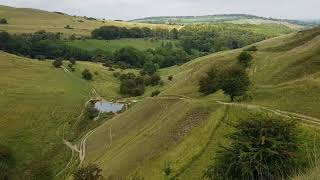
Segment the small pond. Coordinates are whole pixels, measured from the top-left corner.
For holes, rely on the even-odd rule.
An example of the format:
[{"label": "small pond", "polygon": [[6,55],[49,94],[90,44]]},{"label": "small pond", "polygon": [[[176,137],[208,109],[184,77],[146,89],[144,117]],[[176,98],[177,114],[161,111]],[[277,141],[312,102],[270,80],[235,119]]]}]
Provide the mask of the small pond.
[{"label": "small pond", "polygon": [[122,103],[115,103],[104,101],[99,101],[95,103],[95,108],[101,112],[111,112],[116,113],[120,111],[124,108],[124,104]]}]

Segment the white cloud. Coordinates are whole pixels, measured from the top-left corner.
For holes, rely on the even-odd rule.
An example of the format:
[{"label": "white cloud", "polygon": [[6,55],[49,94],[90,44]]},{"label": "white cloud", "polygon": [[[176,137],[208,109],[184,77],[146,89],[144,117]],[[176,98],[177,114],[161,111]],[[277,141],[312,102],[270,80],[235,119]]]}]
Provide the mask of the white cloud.
[{"label": "white cloud", "polygon": [[320,12],[318,9],[320,6],[320,0],[264,0],[266,1],[258,0],[160,0],[162,1],[147,0],[67,0],[0,0],[0,4],[21,7],[35,8],[52,11],[62,11],[71,14],[83,15],[111,19],[133,19],[139,17],[167,15],[194,15],[217,14],[243,13],[269,17],[300,19],[320,18]]}]

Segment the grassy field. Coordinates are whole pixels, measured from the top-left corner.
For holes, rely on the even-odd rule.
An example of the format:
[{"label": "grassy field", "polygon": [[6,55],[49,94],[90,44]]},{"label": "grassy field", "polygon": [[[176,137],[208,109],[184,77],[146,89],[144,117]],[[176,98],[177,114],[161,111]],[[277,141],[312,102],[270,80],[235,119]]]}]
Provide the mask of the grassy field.
[{"label": "grassy field", "polygon": [[[110,26],[129,27],[127,28],[134,27],[164,28],[167,29],[179,28],[179,26],[159,25],[148,24],[140,23],[135,23],[123,22],[107,20],[106,21],[100,20],[88,20],[82,17],[76,17],[68,15],[61,14],[33,9],[21,8],[14,8],[0,5],[0,17],[7,19],[8,23],[7,25],[3,24],[0,25],[0,30],[6,31],[10,33],[30,33],[41,30],[45,30],[49,32],[60,32],[69,35],[73,34],[80,35],[84,35],[89,36],[92,30],[102,26]],[[72,29],[63,28],[69,25]]]},{"label": "grassy field", "polygon": [[[62,69],[54,69],[50,62],[42,62],[26,59],[0,52],[0,112],[1,116],[0,123],[0,130],[1,144],[8,146],[13,150],[17,163],[18,169],[32,161],[39,160],[50,160],[52,166],[58,169],[68,160],[70,154],[62,143],[62,127],[68,122],[73,123],[81,111],[85,102],[89,96],[89,85],[85,82],[77,80],[64,73]],[[70,130],[66,127],[66,133]]]},{"label": "grassy field", "polygon": [[188,25],[186,24],[208,23],[224,23],[245,24],[281,24],[293,29],[300,29],[304,26],[283,20],[271,19],[264,18],[255,16],[238,14],[232,14],[230,15],[218,15],[196,16],[192,16],[170,17],[149,17],[140,19],[132,20],[132,22],[139,22],[148,23],[163,24],[167,23],[176,24],[181,24]]},{"label": "grassy field", "polygon": [[112,52],[116,50],[127,46],[131,46],[136,48],[140,50],[146,50],[150,48],[152,49],[158,47],[160,47],[162,43],[169,42],[173,42],[174,44],[174,41],[164,40],[154,40],[154,41],[150,39],[129,39],[109,40],[98,40],[90,39],[88,40],[79,40],[68,42],[67,43],[68,45],[79,48],[87,50],[95,50],[99,49],[107,51]]}]

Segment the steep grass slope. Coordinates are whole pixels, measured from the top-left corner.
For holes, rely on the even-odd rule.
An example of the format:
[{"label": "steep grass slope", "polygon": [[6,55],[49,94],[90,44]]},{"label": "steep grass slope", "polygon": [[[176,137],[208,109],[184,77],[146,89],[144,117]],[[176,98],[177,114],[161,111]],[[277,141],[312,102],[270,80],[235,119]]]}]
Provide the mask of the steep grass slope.
[{"label": "steep grass slope", "polygon": [[[175,27],[178,28],[179,26],[160,25],[156,25],[139,23],[133,23],[114,21],[109,20],[105,21],[99,20],[88,20],[82,17],[76,17],[64,14],[61,14],[53,12],[49,12],[40,10],[23,8],[16,8],[5,6],[0,6],[0,17],[8,20],[8,24],[0,24],[0,30],[6,31],[10,33],[30,33],[41,30],[45,30],[49,32],[61,32],[69,35],[73,34],[82,35],[90,35],[91,31],[96,28],[103,26],[107,26],[132,27],[140,27],[161,28],[170,29]],[[63,28],[69,25],[72,29]]]},{"label": "steep grass slope", "polygon": [[[211,66],[224,67],[237,63],[237,57],[243,49],[236,50],[221,52],[197,59],[183,65],[160,70],[160,74],[164,77],[174,75],[173,81],[165,83],[160,97],[153,99],[146,99],[133,106],[130,110],[107,122],[96,130],[87,140],[85,161],[98,163],[102,167],[104,175],[112,179],[122,178],[128,175],[134,175],[151,179],[167,179],[174,176],[183,179],[201,179],[203,170],[213,162],[212,158],[219,144],[228,144],[227,140],[224,135],[229,132],[230,128],[224,121],[246,117],[249,109],[242,107],[234,107],[230,108],[217,104],[216,100],[229,100],[221,92],[205,97],[201,96],[198,92],[198,80]],[[251,93],[254,99],[243,103],[251,104],[303,114],[320,118],[319,106],[320,78],[319,55],[320,43],[319,39],[320,29],[316,28],[257,43],[258,52],[251,52],[254,57],[253,64],[248,70],[253,83]],[[302,137],[306,146],[318,141],[319,134],[312,128],[301,126],[306,132]],[[167,177],[163,171],[168,168],[172,171]]]},{"label": "steep grass slope", "polygon": [[[0,112],[1,116],[0,121],[0,133],[1,141],[0,143],[12,149],[19,169],[32,161],[39,160],[49,160],[53,168],[60,168],[65,162],[69,156],[69,152],[62,143],[62,130],[64,125],[69,123],[72,124],[80,113],[86,100],[89,96],[90,88],[86,83],[70,77],[68,74],[64,73],[62,69],[54,69],[50,62],[42,62],[23,58],[0,52]],[[65,127],[65,134],[69,131],[70,127]]]}]

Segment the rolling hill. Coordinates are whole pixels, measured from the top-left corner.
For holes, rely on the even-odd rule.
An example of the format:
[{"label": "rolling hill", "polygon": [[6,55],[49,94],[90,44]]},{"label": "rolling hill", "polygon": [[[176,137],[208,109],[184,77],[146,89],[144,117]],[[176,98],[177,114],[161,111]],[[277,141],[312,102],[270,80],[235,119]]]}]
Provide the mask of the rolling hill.
[{"label": "rolling hill", "polygon": [[[289,114],[305,122],[319,121],[320,115],[318,108],[320,86],[319,81],[320,66],[319,62],[320,44],[320,29],[316,28],[260,42],[256,44],[258,51],[253,53],[254,62],[249,71],[254,84],[252,91],[253,100],[245,102],[241,106],[235,107],[226,106],[217,102],[217,100],[229,101],[221,92],[205,97],[201,96],[197,90],[198,79],[212,66],[228,66],[236,63],[236,58],[242,49],[217,53],[194,60],[184,65],[162,70],[161,74],[165,77],[174,73],[174,82],[165,85],[159,98],[148,98],[141,101],[128,111],[107,122],[86,137],[86,155],[85,162],[94,162],[102,166],[104,176],[116,179],[130,175],[143,177],[147,179],[167,179],[162,170],[168,166],[172,171],[172,176],[184,179],[200,179],[203,171],[209,164],[218,144],[226,144],[227,140],[224,135],[229,131],[229,127],[223,121],[247,116],[250,112],[261,107],[271,112],[279,112],[284,115]],[[319,133],[314,129],[301,124],[301,128],[305,129],[307,133],[304,134],[305,145],[314,143],[314,137],[319,137]],[[318,138],[316,142],[318,147]]]},{"label": "rolling hill", "polygon": [[[179,26],[159,25],[140,23],[134,23],[106,20],[91,19],[89,18],[72,16],[58,12],[49,12],[35,9],[21,8],[16,8],[5,6],[0,5],[0,17],[5,18],[8,22],[8,24],[0,24],[0,30],[6,31],[10,33],[32,33],[40,30],[44,30],[48,32],[60,32],[69,35],[73,34],[78,35],[90,35],[91,31],[96,28],[103,26],[134,27],[164,28],[166,29],[179,28]],[[65,28],[68,24],[71,28]]]},{"label": "rolling hill", "polygon": [[[253,83],[250,93],[254,99],[238,103],[228,103],[229,99],[221,92],[204,97],[198,91],[198,81],[210,67],[216,66],[221,68],[235,64],[238,56],[246,48],[220,52],[199,58],[182,65],[161,69],[159,73],[164,81],[164,85],[148,88],[145,95],[137,98],[124,99],[119,93],[119,80],[113,76],[113,73],[98,63],[86,62],[77,62],[76,71],[72,73],[62,68],[53,68],[49,60],[39,61],[0,52],[0,115],[0,130],[1,144],[11,148],[17,160],[17,168],[16,179],[22,176],[26,168],[38,161],[48,161],[56,179],[67,179],[79,164],[97,163],[101,168],[105,178],[116,179],[144,177],[146,179],[167,179],[171,178],[190,179],[200,179],[205,168],[213,162],[212,158],[220,144],[229,144],[226,136],[231,130],[226,122],[247,117],[251,112],[266,111],[283,116],[291,116],[302,122],[298,125],[303,131],[302,138],[305,144],[301,145],[301,153],[307,154],[307,146],[320,147],[320,134],[315,127],[319,127],[320,121],[319,103],[320,81],[320,28],[314,28],[274,38],[254,44],[259,50],[251,53],[255,59],[248,72]],[[60,14],[28,9],[13,9],[9,7],[1,7],[0,16],[6,15],[10,25],[0,25],[0,29],[15,33],[31,32],[42,29],[49,31],[86,35],[95,27],[108,23],[80,18],[83,22],[78,22],[79,18]],[[80,119],[83,108],[90,98],[98,97],[107,100],[125,100],[133,103],[128,110],[111,118],[102,117],[99,126],[79,133],[82,137],[74,137],[74,127]],[[81,73],[85,68],[95,73],[93,81],[84,81],[81,77]],[[320,170],[317,167],[301,178],[307,179]],[[136,23],[112,22],[119,26],[144,25]],[[149,98],[152,91],[158,89],[162,92],[159,97]],[[167,167],[172,171],[167,177],[163,172]],[[153,25],[146,26],[170,28],[173,26]],[[62,28],[67,25],[76,28],[72,30]],[[168,80],[169,75],[173,75],[173,81]],[[69,144],[64,142],[64,138],[70,140]],[[126,70],[128,71],[138,73],[138,70]],[[23,16],[27,19],[24,23]],[[46,19],[52,19],[51,23]]]},{"label": "rolling hill", "polygon": [[160,24],[179,24],[183,25],[199,23],[225,23],[246,24],[246,23],[253,24],[269,24],[267,23],[276,24],[281,24],[289,27],[295,29],[300,29],[309,24],[306,22],[291,20],[285,20],[270,18],[266,18],[257,16],[241,14],[222,14],[220,15],[216,15],[194,16],[173,16],[153,17],[149,17],[138,19],[131,20],[131,22],[149,23]]}]

